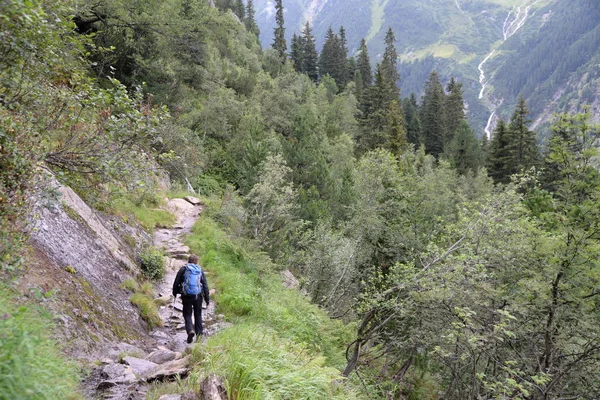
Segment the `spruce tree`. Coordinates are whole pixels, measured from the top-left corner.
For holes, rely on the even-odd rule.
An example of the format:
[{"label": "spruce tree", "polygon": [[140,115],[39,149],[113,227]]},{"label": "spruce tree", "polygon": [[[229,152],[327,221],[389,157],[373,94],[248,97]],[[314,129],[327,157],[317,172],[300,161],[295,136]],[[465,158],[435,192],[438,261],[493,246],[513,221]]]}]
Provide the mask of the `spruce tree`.
[{"label": "spruce tree", "polygon": [[501,119],[496,126],[492,134],[492,138],[489,147],[486,164],[490,175],[496,183],[508,183],[510,180],[511,169],[509,164],[510,160],[508,145],[508,138],[507,127],[505,121]]},{"label": "spruce tree", "polygon": [[373,80],[372,76],[372,72],[370,60],[366,43],[365,39],[363,38],[360,44],[357,66],[361,74],[363,86],[365,87],[371,85]]},{"label": "spruce tree", "polygon": [[255,10],[253,0],[248,0],[246,6],[246,16],[244,22],[246,28],[249,32],[254,33],[257,37],[260,35],[260,31],[255,19]]},{"label": "spruce tree", "polygon": [[295,70],[300,73],[304,73],[304,46],[302,38],[295,33],[294,32],[291,42],[291,47],[290,45],[291,52],[290,56]]},{"label": "spruce tree", "polygon": [[444,109],[445,117],[445,130],[446,132],[445,143],[449,143],[451,141],[460,125],[465,119],[465,108],[463,99],[462,84],[455,81],[452,77],[447,87],[447,95],[445,99],[445,105]]},{"label": "spruce tree", "polygon": [[525,100],[521,94],[518,100],[517,106],[511,118],[508,129],[508,150],[510,158],[510,164],[512,167],[511,173],[515,173],[521,170],[527,169],[538,164],[539,160],[539,151],[537,145],[535,132],[529,130],[528,125],[531,121],[527,118],[529,113]]},{"label": "spruce tree", "polygon": [[421,143],[421,124],[419,114],[419,107],[417,101],[416,96],[413,91],[409,98],[405,98],[403,102],[403,108],[405,113],[405,117],[407,134],[407,139],[408,143],[413,144],[415,148],[419,147]]},{"label": "spruce tree", "polygon": [[444,153],[458,172],[462,175],[466,174],[469,170],[475,172],[481,165],[482,159],[480,142],[477,139],[473,130],[469,125],[466,120],[463,119],[457,128],[453,139],[448,144]]},{"label": "spruce tree", "polygon": [[331,27],[330,27],[327,33],[325,41],[319,59],[319,71],[321,76],[330,75],[336,82],[339,86],[341,68],[339,61],[339,55],[340,39],[333,31]]},{"label": "spruce tree", "polygon": [[443,111],[445,99],[444,89],[440,82],[437,72],[434,69],[430,74],[425,84],[420,116],[422,131],[422,135],[426,152],[431,154],[437,158],[443,150],[444,146],[445,133],[444,124],[444,113]]},{"label": "spruce tree", "polygon": [[386,124],[384,130],[385,133],[388,147],[394,155],[401,155],[406,150],[408,142],[407,141],[407,133],[403,110],[400,104],[400,100],[394,100],[387,105],[386,116]]},{"label": "spruce tree", "polygon": [[386,47],[383,55],[383,59],[381,65],[384,78],[393,89],[393,98],[389,99],[392,101],[400,98],[400,90],[398,86],[400,79],[400,75],[397,69],[397,52],[395,46],[395,36],[393,31],[390,26],[386,34],[385,40]]},{"label": "spruce tree", "polygon": [[311,27],[309,22],[307,22],[304,29],[302,33],[301,43],[302,55],[302,72],[308,75],[314,82],[318,81],[319,74],[318,73],[318,60],[319,56],[316,49],[315,38],[312,33]]},{"label": "spruce tree", "polygon": [[276,0],[275,6],[276,10],[276,26],[274,30],[274,39],[272,47],[276,50],[282,62],[285,62],[287,50],[287,45],[285,37],[284,16],[282,0]]},{"label": "spruce tree", "polygon": [[233,8],[234,13],[239,17],[241,21],[244,21],[246,16],[246,10],[244,5],[243,0],[236,0],[236,1]]}]

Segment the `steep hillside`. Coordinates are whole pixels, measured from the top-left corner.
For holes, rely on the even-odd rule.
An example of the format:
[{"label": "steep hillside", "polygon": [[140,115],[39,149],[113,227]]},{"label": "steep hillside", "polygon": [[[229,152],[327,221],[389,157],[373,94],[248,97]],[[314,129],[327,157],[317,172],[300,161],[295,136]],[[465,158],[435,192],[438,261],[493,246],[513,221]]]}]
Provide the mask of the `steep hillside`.
[{"label": "steep hillside", "polygon": [[[312,22],[318,46],[323,43],[326,31],[331,26],[335,29],[344,25],[351,55],[357,48],[361,38],[366,38],[372,60],[378,62],[384,49],[384,33],[390,25],[396,34],[402,80],[401,88],[405,96],[412,92],[421,93],[425,80],[432,69],[437,69],[445,82],[453,75],[463,83],[470,121],[479,134],[490,128],[495,118],[490,118],[490,114],[507,116],[514,107],[519,93],[523,93],[531,107],[533,120],[546,121],[552,112],[577,109],[576,104],[594,101],[595,96],[590,90],[590,69],[595,63],[591,60],[597,52],[597,34],[593,31],[599,26],[598,3],[586,1],[564,2],[553,0],[439,0],[418,1],[373,0],[366,2],[331,0],[284,1],[288,37],[299,30],[306,19]],[[271,46],[274,21],[272,13],[273,2],[261,0],[257,4],[263,46]],[[569,57],[559,57],[564,51]]]}]

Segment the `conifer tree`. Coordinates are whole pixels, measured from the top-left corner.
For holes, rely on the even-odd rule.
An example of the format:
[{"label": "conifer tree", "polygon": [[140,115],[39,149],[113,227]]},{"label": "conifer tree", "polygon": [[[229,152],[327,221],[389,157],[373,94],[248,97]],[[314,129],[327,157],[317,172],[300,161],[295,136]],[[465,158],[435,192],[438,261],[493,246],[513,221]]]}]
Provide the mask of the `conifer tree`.
[{"label": "conifer tree", "polygon": [[445,97],[444,89],[440,82],[437,72],[434,69],[430,74],[425,84],[420,116],[422,131],[422,135],[425,147],[427,153],[431,154],[437,158],[443,150],[444,146],[445,133],[444,126],[444,117],[443,112]]},{"label": "conifer tree", "polygon": [[445,130],[446,132],[445,143],[449,143],[454,136],[458,128],[465,119],[465,108],[463,99],[462,84],[455,81],[452,77],[447,87],[447,95],[445,98],[444,114],[445,112]]},{"label": "conifer tree", "polygon": [[304,72],[304,57],[303,59],[304,51],[304,45],[302,41],[302,37],[301,37],[294,33],[292,38],[290,47],[291,51],[290,56],[293,63],[294,68],[297,72],[302,73]]},{"label": "conifer tree", "polygon": [[246,10],[244,5],[243,0],[236,0],[236,1],[233,8],[234,13],[239,17],[241,21],[244,21],[246,16]]},{"label": "conifer tree", "polygon": [[373,80],[372,76],[372,72],[370,60],[366,43],[364,37],[361,41],[360,46],[358,59],[357,66],[362,78],[362,82],[364,87],[371,85]]},{"label": "conifer tree", "polygon": [[520,170],[527,169],[538,164],[539,160],[539,151],[537,145],[535,132],[529,130],[528,125],[531,121],[527,117],[529,113],[524,97],[520,95],[517,106],[511,118],[508,130],[508,150],[510,158],[509,162],[512,167],[511,173],[519,172]]},{"label": "conifer tree", "polygon": [[340,80],[339,86],[343,89],[350,80],[352,76],[352,71],[351,66],[348,59],[348,51],[346,33],[345,29],[342,25],[339,32],[340,44],[338,50],[339,54],[338,57],[341,64],[340,71],[341,69]]},{"label": "conifer tree", "polygon": [[386,117],[385,134],[387,137],[388,146],[391,152],[395,155],[400,155],[407,149],[407,134],[404,113],[400,104],[400,100],[394,100],[388,104],[387,108]]},{"label": "conifer tree", "polygon": [[306,74],[315,82],[317,81],[319,76],[318,71],[318,60],[319,56],[316,49],[315,38],[312,33],[312,30],[309,22],[307,22],[303,31],[301,40],[302,58],[302,72]]},{"label": "conifer tree", "polygon": [[398,86],[400,79],[400,75],[397,69],[397,52],[395,46],[395,36],[393,31],[390,26],[386,34],[385,40],[386,47],[383,55],[382,66],[382,71],[384,78],[393,89],[393,97],[389,101],[399,99],[400,95],[400,90]]},{"label": "conifer tree", "polygon": [[458,172],[463,175],[470,171],[477,171],[481,164],[481,148],[480,143],[477,139],[473,130],[469,125],[466,120],[463,119],[458,126],[453,139],[448,144],[444,152],[447,157]]},{"label": "conifer tree", "polygon": [[409,98],[405,98],[403,102],[403,108],[405,113],[405,117],[407,134],[407,139],[408,143],[413,144],[415,148],[419,147],[421,143],[421,124],[419,114],[419,107],[417,101],[416,96],[413,91]]},{"label": "conifer tree", "polygon": [[328,74],[335,80],[337,85],[341,88],[341,83],[344,83],[345,68],[346,60],[343,55],[343,52],[341,40],[333,31],[331,27],[330,27],[327,33],[325,42],[323,46],[319,60],[319,71],[322,76]]},{"label": "conifer tree", "polygon": [[246,16],[244,20],[245,27],[249,32],[254,33],[257,37],[261,34],[255,18],[255,10],[253,0],[248,0],[246,6],[246,13],[245,11]]},{"label": "conifer tree", "polygon": [[486,164],[490,175],[496,183],[508,183],[510,180],[510,174],[511,174],[509,162],[510,158],[508,148],[508,138],[507,127],[505,121],[500,119],[493,132],[491,141],[489,147]]},{"label": "conifer tree", "polygon": [[283,9],[282,0],[276,0],[275,6],[276,10],[276,26],[274,30],[274,39],[272,47],[276,50],[282,62],[285,62],[287,50],[287,45],[285,37],[284,16]]}]

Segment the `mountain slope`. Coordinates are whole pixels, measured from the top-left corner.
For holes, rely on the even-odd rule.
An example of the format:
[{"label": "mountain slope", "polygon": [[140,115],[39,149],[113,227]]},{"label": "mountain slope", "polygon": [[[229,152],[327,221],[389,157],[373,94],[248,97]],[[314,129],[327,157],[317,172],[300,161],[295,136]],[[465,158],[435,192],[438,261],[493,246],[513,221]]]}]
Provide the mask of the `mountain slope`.
[{"label": "mountain slope", "polygon": [[[372,0],[367,2],[334,0],[289,0],[284,2],[287,36],[298,32],[307,19],[312,22],[318,46],[322,44],[327,30],[330,26],[335,30],[344,25],[351,54],[356,50],[361,38],[366,38],[373,62],[379,61],[384,47],[383,38],[388,27],[392,27],[396,34],[402,79],[401,88],[404,95],[414,92],[419,93],[429,72],[435,67],[445,81],[454,75],[463,83],[470,121],[481,135],[494,119],[489,114],[508,116],[522,91],[531,107],[533,120],[545,121],[552,112],[563,108],[549,97],[568,98],[571,105],[584,101],[593,102],[598,96],[588,90],[579,94],[591,84],[581,80],[595,79],[587,73],[594,65],[593,58],[599,52],[594,29],[599,26],[598,3],[582,0],[562,2],[556,0]],[[274,21],[272,0],[260,0],[256,2],[263,46],[270,46]],[[578,56],[560,59],[557,53],[568,48]],[[565,32],[565,42],[559,40],[553,48],[549,39],[560,37],[560,32]]]}]

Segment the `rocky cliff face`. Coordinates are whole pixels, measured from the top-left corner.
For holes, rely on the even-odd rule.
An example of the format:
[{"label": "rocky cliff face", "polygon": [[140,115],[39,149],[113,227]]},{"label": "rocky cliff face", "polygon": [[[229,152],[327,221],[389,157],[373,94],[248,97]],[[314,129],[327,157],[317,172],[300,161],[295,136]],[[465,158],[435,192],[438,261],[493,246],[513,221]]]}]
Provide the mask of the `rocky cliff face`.
[{"label": "rocky cliff face", "polygon": [[67,350],[73,357],[94,359],[93,353],[108,343],[123,341],[135,342],[145,339],[145,324],[140,319],[136,310],[129,301],[129,294],[120,287],[121,283],[138,272],[135,260],[134,247],[151,241],[151,237],[141,230],[127,225],[118,219],[104,215],[92,209],[70,188],[60,185],[52,175],[47,174],[31,198],[33,205],[30,217],[30,262],[19,283],[23,292],[44,302],[44,306],[53,312],[63,337],[58,339],[67,343]]}]

